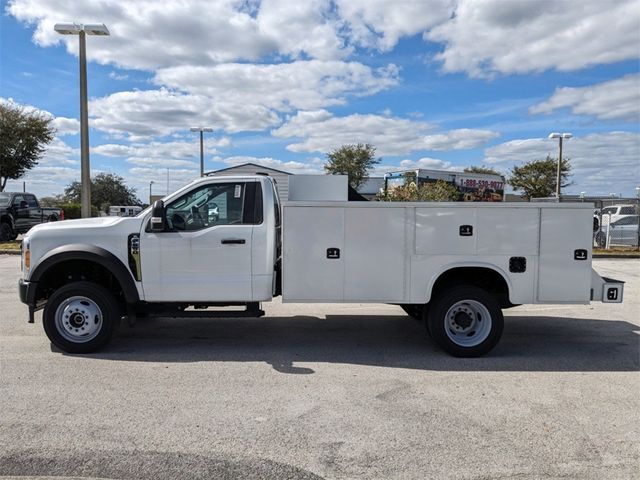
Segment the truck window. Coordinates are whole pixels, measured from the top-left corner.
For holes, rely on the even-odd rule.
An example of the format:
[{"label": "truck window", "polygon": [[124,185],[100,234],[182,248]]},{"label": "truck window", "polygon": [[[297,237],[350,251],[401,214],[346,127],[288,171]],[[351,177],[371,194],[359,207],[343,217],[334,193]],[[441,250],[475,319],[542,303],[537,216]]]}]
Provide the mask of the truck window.
[{"label": "truck window", "polygon": [[635,208],[632,206],[621,207],[621,214],[631,214],[629,215],[635,214]]},{"label": "truck window", "polygon": [[176,231],[195,231],[219,225],[226,225],[243,224],[243,214],[246,190],[246,184],[242,181],[232,183],[223,183],[204,185],[183,195],[169,204],[166,209],[166,216],[169,230]]},{"label": "truck window", "polygon": [[33,208],[37,208],[38,206],[38,204],[35,196],[33,195],[25,195],[25,200],[27,201],[28,205],[28,207]]},{"label": "truck window", "polygon": [[16,195],[13,200],[13,201],[12,205],[15,207],[20,207],[21,202],[25,200],[23,195]]}]

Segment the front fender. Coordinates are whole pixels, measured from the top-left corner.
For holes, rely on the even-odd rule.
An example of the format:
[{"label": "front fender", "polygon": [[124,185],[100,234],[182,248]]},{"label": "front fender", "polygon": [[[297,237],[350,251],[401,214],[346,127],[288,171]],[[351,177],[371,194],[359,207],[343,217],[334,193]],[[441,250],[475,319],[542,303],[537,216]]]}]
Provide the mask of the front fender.
[{"label": "front fender", "polygon": [[[127,303],[131,304],[136,303],[140,300],[138,291],[136,287],[135,282],[130,272],[124,264],[112,253],[100,247],[88,244],[69,244],[55,248],[43,256],[38,263],[33,269],[29,278],[29,282],[38,283],[50,268],[60,263],[71,260],[82,260],[94,262],[107,268],[115,277],[118,281],[123,291]],[[34,296],[36,289],[32,289]],[[32,300],[35,302],[35,298],[26,300]]]}]

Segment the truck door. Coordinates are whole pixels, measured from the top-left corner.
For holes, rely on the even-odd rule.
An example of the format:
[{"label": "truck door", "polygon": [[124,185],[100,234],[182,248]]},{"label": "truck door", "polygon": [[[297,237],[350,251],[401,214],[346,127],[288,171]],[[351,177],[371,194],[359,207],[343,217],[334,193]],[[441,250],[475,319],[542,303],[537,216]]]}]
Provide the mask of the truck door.
[{"label": "truck door", "polygon": [[37,225],[43,221],[42,210],[38,204],[37,200],[35,196],[30,194],[25,194],[24,198],[27,203],[29,212],[29,223],[31,227]]},{"label": "truck door", "polygon": [[20,232],[26,232],[32,225],[31,223],[28,205],[23,194],[14,196],[12,204],[14,215],[15,223],[14,221],[15,231]]},{"label": "truck door", "polygon": [[252,301],[252,240],[254,225],[261,222],[262,211],[257,217],[254,198],[257,186],[256,181],[236,181],[201,185],[166,204],[167,230],[159,233],[141,231],[141,243],[140,247],[143,289],[146,300],[154,302],[201,302]]}]

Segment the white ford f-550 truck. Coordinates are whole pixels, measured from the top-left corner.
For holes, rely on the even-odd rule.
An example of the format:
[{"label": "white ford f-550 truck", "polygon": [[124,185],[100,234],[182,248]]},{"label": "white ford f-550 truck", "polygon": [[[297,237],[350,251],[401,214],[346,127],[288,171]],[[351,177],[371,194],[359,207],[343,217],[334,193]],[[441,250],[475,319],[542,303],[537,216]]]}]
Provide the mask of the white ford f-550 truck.
[{"label": "white ford f-550 truck", "polygon": [[[132,320],[141,313],[178,317],[261,316],[260,303],[281,295],[283,302],[338,302],[399,304],[411,315],[424,319],[429,334],[445,351],[457,356],[479,356],[494,348],[503,331],[502,309],[521,304],[586,304],[591,301],[622,302],[623,282],[600,277],[591,267],[592,208],[591,204],[507,203],[403,203],[308,200],[279,203],[276,184],[270,177],[257,176],[207,177],[196,180],[132,218],[113,217],[75,220],[35,226],[22,242],[22,277],[19,283],[20,299],[29,306],[29,321],[33,323],[35,310],[43,309],[43,326],[50,341],[65,352],[88,353],[107,345],[122,318]],[[243,310],[212,310],[221,306],[240,306]],[[327,183],[326,176],[318,176],[316,181]]]}]

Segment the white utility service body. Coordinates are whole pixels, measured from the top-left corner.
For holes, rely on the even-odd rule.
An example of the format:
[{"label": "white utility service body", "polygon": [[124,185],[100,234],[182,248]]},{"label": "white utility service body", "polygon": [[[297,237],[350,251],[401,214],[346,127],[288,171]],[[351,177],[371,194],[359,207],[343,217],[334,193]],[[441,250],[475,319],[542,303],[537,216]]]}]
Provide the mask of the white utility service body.
[{"label": "white utility service body", "polygon": [[[29,306],[31,322],[35,311],[44,307],[43,320],[48,337],[61,349],[76,352],[90,352],[107,344],[120,317],[134,318],[140,311],[173,316],[261,316],[260,303],[281,295],[283,302],[339,302],[400,304],[410,315],[424,319],[431,335],[450,354],[473,357],[490,351],[501,336],[503,320],[500,308],[532,303],[585,304],[591,301],[622,302],[623,282],[601,278],[591,267],[592,206],[588,204],[511,203],[399,203],[346,201],[346,178],[302,178],[290,189],[306,201],[291,201],[280,205],[274,180],[263,176],[236,177],[206,177],[193,182],[133,218],[107,218],[68,221],[42,225],[31,230],[23,242],[23,277],[20,282],[20,299]],[[210,311],[212,306],[247,306],[244,312]]]}]

